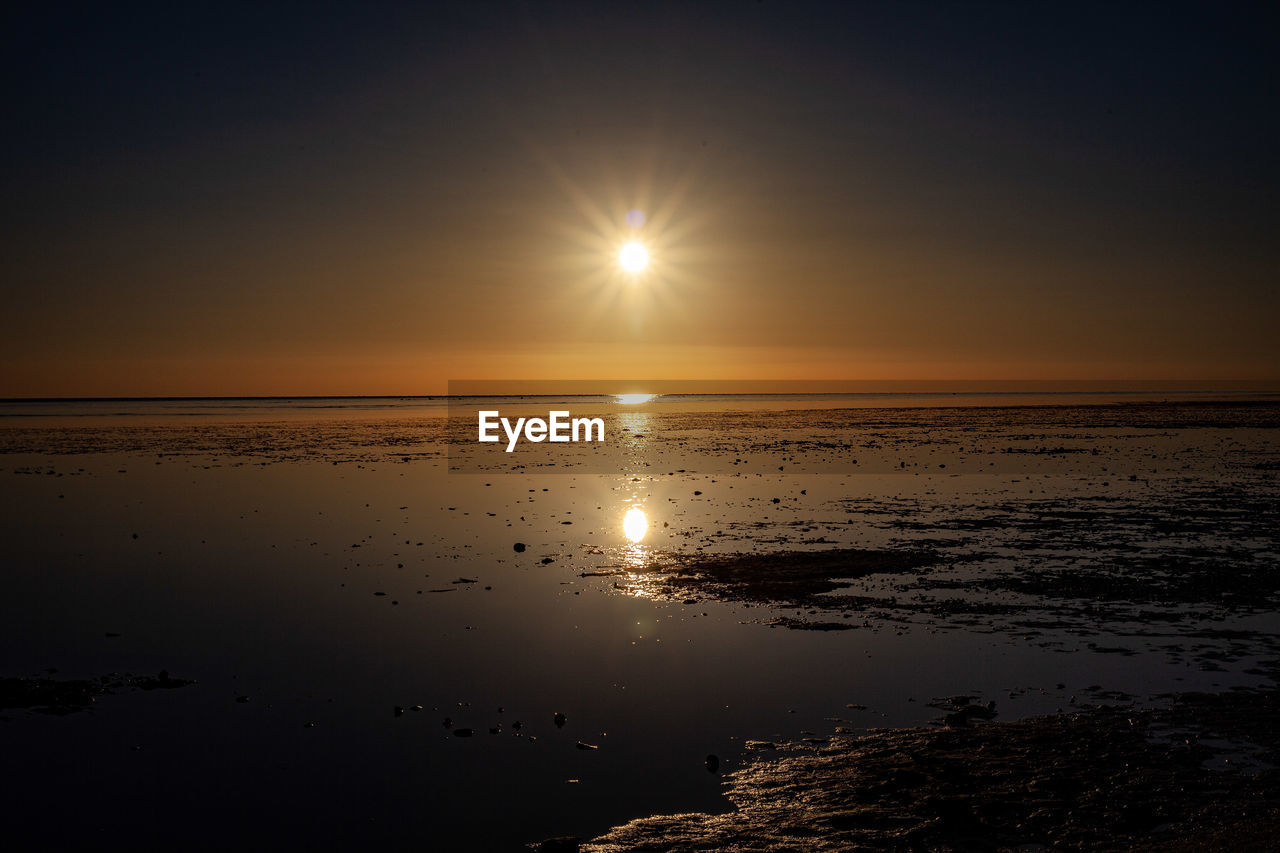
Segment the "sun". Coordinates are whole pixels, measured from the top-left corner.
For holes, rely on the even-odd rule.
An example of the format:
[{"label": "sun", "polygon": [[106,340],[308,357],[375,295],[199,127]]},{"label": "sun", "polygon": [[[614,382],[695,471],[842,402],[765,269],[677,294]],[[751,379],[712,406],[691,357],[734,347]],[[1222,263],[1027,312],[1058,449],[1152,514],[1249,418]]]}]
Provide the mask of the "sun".
[{"label": "sun", "polygon": [[620,251],[618,257],[619,264],[626,272],[634,274],[641,272],[646,268],[649,262],[649,252],[641,243],[633,241],[624,245]]}]

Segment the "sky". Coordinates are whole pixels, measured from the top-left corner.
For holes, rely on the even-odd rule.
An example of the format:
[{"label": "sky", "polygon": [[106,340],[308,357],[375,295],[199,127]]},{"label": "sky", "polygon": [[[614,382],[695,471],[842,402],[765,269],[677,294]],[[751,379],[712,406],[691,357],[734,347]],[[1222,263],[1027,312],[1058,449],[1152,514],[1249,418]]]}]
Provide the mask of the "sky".
[{"label": "sky", "polygon": [[[1252,4],[647,3],[45,5],[3,13],[5,91],[0,337],[0,397],[443,394],[449,380],[604,378],[818,380],[1280,380],[1280,121],[1277,12]],[[652,263],[634,276],[618,267],[617,252],[630,239],[646,245]]]}]

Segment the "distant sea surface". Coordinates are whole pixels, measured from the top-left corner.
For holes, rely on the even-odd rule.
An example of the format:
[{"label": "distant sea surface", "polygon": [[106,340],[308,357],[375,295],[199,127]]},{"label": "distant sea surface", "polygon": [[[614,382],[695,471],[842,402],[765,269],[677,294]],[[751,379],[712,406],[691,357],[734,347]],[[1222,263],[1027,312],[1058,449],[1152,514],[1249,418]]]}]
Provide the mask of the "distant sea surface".
[{"label": "distant sea surface", "polygon": [[226,397],[22,399],[0,400],[0,419],[123,418],[135,419],[200,418],[255,420],[264,419],[369,416],[446,416],[452,403],[470,406],[486,403],[553,408],[595,409],[617,406],[624,410],[699,411],[872,408],[1068,406],[1135,403],[1280,401],[1280,383],[1249,382],[1189,383],[1136,383],[1121,384],[1041,382],[1019,386],[1007,383],[916,383],[895,389],[822,393],[659,393],[641,402],[626,402],[611,394],[481,394],[460,396]]}]

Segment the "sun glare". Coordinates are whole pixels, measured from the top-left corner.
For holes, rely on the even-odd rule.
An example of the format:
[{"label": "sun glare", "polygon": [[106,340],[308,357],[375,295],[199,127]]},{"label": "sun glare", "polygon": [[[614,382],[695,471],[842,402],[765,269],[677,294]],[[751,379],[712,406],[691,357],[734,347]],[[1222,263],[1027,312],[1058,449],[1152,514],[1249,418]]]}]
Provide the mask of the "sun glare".
[{"label": "sun glare", "polygon": [[643,509],[635,507],[627,511],[623,521],[623,532],[627,539],[634,543],[640,542],[644,537],[647,531],[648,523],[647,517]]},{"label": "sun glare", "polygon": [[652,394],[636,393],[630,393],[628,394],[621,394],[615,395],[615,400],[618,404],[629,405],[641,404],[652,400],[656,395]]},{"label": "sun glare", "polygon": [[623,246],[619,253],[618,260],[621,267],[626,271],[634,274],[643,271],[649,263],[649,252],[641,243],[632,241]]}]

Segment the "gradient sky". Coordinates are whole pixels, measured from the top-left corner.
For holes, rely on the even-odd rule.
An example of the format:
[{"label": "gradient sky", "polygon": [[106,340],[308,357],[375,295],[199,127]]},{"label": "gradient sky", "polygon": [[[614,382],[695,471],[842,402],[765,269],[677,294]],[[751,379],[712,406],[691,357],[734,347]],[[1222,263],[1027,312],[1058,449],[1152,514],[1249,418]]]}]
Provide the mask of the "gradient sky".
[{"label": "gradient sky", "polygon": [[[40,9],[4,13],[5,113],[0,396],[262,395],[443,393],[448,379],[518,378],[1063,379],[1280,379],[1280,115],[1276,12],[1214,4],[993,5],[736,3],[472,4],[199,4]],[[630,208],[643,209],[654,265],[633,281],[615,266]]]}]

